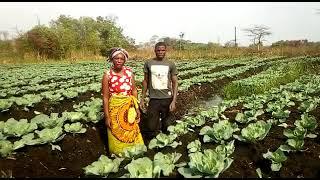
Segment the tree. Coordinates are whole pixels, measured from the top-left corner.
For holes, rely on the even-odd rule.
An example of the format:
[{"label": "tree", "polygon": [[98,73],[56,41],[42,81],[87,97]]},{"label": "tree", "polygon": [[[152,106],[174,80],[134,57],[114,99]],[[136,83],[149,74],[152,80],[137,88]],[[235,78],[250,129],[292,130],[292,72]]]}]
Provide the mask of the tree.
[{"label": "tree", "polygon": [[180,51],[182,47],[182,41],[184,37],[185,33],[184,32],[180,32],[179,37],[180,37],[179,46]]},{"label": "tree", "polygon": [[253,44],[255,46],[257,46],[258,51],[260,50],[260,46],[264,45],[263,44],[262,42],[267,40],[263,39],[267,36],[272,34],[269,27],[262,25],[254,25],[254,27],[250,28],[242,29],[248,34],[246,35],[252,38]]},{"label": "tree", "polygon": [[71,56],[71,51],[76,51],[74,50],[80,49],[80,42],[78,42],[78,34],[74,32],[78,31],[77,30],[77,26],[78,20],[71,17],[70,16],[60,15],[57,20],[53,21],[50,22],[50,25],[53,30],[57,33],[62,51],[65,56]]},{"label": "tree", "polygon": [[60,44],[59,43],[59,39],[56,33],[51,29],[45,26],[40,25],[42,26],[35,26],[34,28],[27,32],[27,40],[33,49],[37,54],[37,58],[55,58],[53,59],[61,58],[64,56],[61,52]]},{"label": "tree", "polygon": [[0,40],[2,40],[2,35],[3,37],[4,42],[5,41],[8,40],[9,33],[7,32],[9,31],[0,31]]},{"label": "tree", "polygon": [[224,47],[236,47],[236,45],[235,40],[229,40],[231,41],[227,41],[224,45]]},{"label": "tree", "polygon": [[149,43],[151,44],[148,44],[152,47],[155,46],[155,45],[159,39],[159,36],[158,35],[154,35],[150,38],[150,42]]},{"label": "tree", "polygon": [[129,49],[134,48],[134,39],[128,37],[123,35],[123,30],[122,28],[117,26],[116,22],[115,17],[106,17],[104,18],[100,16],[98,17],[97,18],[97,24],[98,32],[101,44],[100,51],[103,56],[107,56],[108,54],[109,49],[113,47],[121,47]]}]

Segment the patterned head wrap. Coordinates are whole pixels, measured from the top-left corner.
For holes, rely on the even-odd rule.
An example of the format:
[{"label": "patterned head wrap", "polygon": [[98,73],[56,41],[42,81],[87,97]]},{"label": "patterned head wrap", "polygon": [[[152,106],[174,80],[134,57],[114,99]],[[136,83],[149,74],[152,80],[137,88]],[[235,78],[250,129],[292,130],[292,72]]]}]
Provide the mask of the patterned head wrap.
[{"label": "patterned head wrap", "polygon": [[127,60],[129,56],[128,52],[124,49],[122,48],[112,48],[109,56],[109,60],[111,61],[113,57],[114,57],[119,54],[123,54],[125,58],[125,60]]}]

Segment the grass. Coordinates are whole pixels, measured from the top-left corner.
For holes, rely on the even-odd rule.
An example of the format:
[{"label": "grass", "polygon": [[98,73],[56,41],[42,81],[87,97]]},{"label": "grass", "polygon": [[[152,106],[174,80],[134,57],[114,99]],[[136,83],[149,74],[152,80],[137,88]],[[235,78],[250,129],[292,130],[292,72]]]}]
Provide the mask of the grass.
[{"label": "grass", "polygon": [[[239,47],[235,48],[231,47],[227,48],[221,47],[216,47],[204,49],[198,49],[180,50],[172,50],[169,46],[167,53],[167,58],[174,60],[192,60],[203,59],[207,60],[216,59],[226,59],[242,57],[260,57],[283,56],[288,57],[303,56],[307,55],[312,56],[320,56],[320,47],[314,46],[301,46],[299,47],[264,47],[259,51],[256,50],[256,48],[248,47]],[[35,55],[31,54],[27,54],[23,57],[15,55],[0,56],[0,64],[10,64],[33,63],[75,63],[85,61],[104,61],[107,59],[105,57],[89,52],[84,53],[80,51],[70,53],[70,57],[63,59],[37,59]],[[145,60],[153,58],[155,56],[153,48],[147,48],[134,50],[129,51],[129,60]]]},{"label": "grass", "polygon": [[224,97],[227,99],[233,99],[237,98],[241,96],[249,96],[253,94],[260,94],[271,89],[272,88],[292,82],[304,74],[308,74],[312,72],[308,69],[314,65],[304,62],[298,61],[300,62],[293,62],[286,64],[281,64],[283,65],[276,64],[272,66],[266,71],[263,73],[270,74],[275,74],[271,76],[260,76],[260,74],[256,75],[257,76],[252,76],[246,79],[232,82],[224,87]]}]

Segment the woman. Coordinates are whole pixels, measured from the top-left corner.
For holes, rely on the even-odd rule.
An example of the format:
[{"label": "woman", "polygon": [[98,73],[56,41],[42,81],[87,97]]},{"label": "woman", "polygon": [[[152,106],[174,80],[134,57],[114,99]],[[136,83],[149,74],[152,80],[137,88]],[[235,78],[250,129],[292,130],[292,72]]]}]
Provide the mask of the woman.
[{"label": "woman", "polygon": [[129,67],[123,66],[128,58],[128,54],[127,51],[121,48],[112,48],[109,57],[113,64],[109,71],[105,72],[103,76],[102,83],[103,106],[105,117],[105,122],[107,127],[108,143],[110,153],[118,155],[123,152],[124,148],[125,148],[139,144],[144,144],[138,124],[140,120],[140,112],[138,107],[137,98],[137,89],[136,89],[133,71]]}]

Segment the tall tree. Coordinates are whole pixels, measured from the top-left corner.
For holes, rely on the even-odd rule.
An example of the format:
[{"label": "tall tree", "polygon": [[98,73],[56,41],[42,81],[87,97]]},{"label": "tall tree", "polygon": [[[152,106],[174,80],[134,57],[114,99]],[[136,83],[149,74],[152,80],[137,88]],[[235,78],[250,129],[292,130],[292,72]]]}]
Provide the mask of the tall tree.
[{"label": "tall tree", "polygon": [[158,35],[154,35],[150,38],[149,45],[151,47],[152,47],[156,44],[159,39],[159,36]]},{"label": "tall tree", "polygon": [[179,46],[179,50],[183,49],[182,48],[182,41],[184,37],[185,33],[184,32],[180,32],[179,37],[180,37]]},{"label": "tall tree", "polygon": [[262,25],[254,25],[254,27],[250,28],[242,29],[248,34],[246,35],[252,38],[251,40],[253,43],[253,45],[257,46],[258,51],[259,51],[261,46],[263,45],[263,41],[265,41],[265,37],[270,35],[272,34],[269,27]]}]

